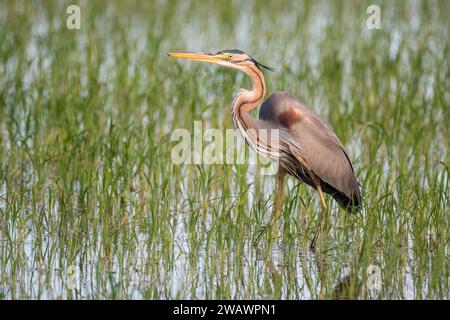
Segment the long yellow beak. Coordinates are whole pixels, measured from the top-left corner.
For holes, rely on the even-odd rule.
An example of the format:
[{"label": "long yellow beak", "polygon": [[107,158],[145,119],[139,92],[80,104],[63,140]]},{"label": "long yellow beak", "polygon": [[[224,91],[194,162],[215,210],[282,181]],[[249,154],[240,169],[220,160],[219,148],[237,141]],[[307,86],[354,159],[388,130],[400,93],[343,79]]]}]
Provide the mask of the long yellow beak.
[{"label": "long yellow beak", "polygon": [[194,61],[198,61],[212,63],[216,64],[223,60],[223,57],[220,55],[201,53],[193,53],[173,52],[169,52],[168,55],[172,57],[190,60]]}]

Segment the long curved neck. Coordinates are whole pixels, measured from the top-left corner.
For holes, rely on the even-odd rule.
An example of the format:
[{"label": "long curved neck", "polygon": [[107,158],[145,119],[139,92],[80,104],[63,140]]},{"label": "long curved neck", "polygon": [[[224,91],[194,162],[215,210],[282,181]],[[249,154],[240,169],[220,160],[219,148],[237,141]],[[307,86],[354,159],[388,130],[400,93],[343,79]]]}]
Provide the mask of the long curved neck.
[{"label": "long curved neck", "polygon": [[245,69],[242,69],[246,74],[250,76],[252,83],[252,90],[240,90],[238,94],[235,97],[231,109],[234,121],[236,125],[241,132],[254,127],[252,118],[248,112],[258,107],[266,94],[266,88],[263,73],[254,65],[245,65]]}]

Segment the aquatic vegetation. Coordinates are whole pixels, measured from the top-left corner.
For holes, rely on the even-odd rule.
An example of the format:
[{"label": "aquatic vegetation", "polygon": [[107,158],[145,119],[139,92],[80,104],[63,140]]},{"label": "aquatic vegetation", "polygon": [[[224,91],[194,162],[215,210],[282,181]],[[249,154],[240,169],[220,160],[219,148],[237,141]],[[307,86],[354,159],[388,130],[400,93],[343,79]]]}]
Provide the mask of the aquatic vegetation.
[{"label": "aquatic vegetation", "polygon": [[[211,2],[167,1],[81,1],[81,30],[68,30],[66,24],[68,2],[0,1],[0,298],[147,298],[249,298],[298,298],[449,299],[449,206],[450,86],[449,3],[445,1],[394,2],[380,0],[382,30],[368,30],[366,25],[368,1],[269,1],[263,5],[258,1],[215,1]],[[233,70],[171,60],[166,55],[167,50],[212,51],[231,48],[243,49],[278,71],[266,75],[268,93],[283,89],[301,98],[331,124],[352,158],[364,198],[364,209],[360,215],[348,215],[327,196],[332,219],[319,255],[309,252],[309,244],[320,217],[320,205],[314,192],[291,177],[288,183],[289,196],[284,204],[277,234],[266,234],[258,247],[252,246],[253,240],[271,217],[276,176],[258,174],[260,167],[247,164],[181,165],[171,162],[172,132],[180,127],[194,132],[194,121],[202,121],[203,127],[225,130],[233,127],[229,109],[235,90],[250,86],[249,79]]]}]

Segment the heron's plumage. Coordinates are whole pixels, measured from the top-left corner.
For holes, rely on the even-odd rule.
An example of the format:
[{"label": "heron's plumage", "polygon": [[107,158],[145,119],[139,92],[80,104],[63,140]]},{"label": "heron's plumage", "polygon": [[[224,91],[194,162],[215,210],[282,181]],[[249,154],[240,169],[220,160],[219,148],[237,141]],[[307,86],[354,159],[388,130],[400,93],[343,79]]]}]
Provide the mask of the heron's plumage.
[{"label": "heron's plumage", "polygon": [[[241,50],[234,49],[221,51],[216,54],[172,52],[167,54],[172,57],[215,64],[239,70],[245,73],[252,79],[252,90],[240,89],[232,102],[231,109],[232,117],[234,124],[250,147],[258,153],[271,158],[279,162],[277,190],[275,199],[274,212],[269,223],[274,223],[279,217],[281,212],[283,192],[283,184],[286,174],[289,173],[313,187],[319,194],[323,214],[310,246],[314,250],[326,223],[328,214],[327,205],[323,193],[328,193],[343,207],[351,212],[358,210],[361,206],[361,195],[351,162],[341,142],[324,121],[297,98],[287,93],[277,91],[261,104],[266,93],[265,79],[261,69],[274,70],[263,65]],[[259,119],[251,118],[250,111],[260,107],[260,114]],[[257,243],[263,232],[256,239]]]},{"label": "heron's plumage", "polygon": [[[317,190],[320,196],[323,212],[327,211],[322,191],[332,195],[340,205],[350,211],[357,209],[361,206],[361,198],[359,185],[356,179],[352,165],[343,145],[338,138],[325,122],[296,97],[284,92],[276,92],[261,104],[266,93],[266,88],[262,69],[274,70],[257,61],[242,50],[233,49],[220,51],[216,53],[192,53],[172,52],[168,55],[178,58],[217,64],[227,67],[237,69],[249,75],[252,81],[252,90],[239,90],[232,103],[231,110],[234,124],[248,144],[258,153],[278,161],[282,168],[278,176],[284,178],[286,172],[300,179]],[[261,106],[259,119],[252,118],[249,112]],[[279,139],[273,139],[273,132]],[[323,217],[320,225],[324,224]],[[279,205],[275,212],[279,212]],[[314,237],[313,243],[318,239]]]},{"label": "heron's plumage", "polygon": [[[263,121],[272,123],[272,126],[285,128],[292,137],[290,145],[291,152],[296,158],[301,157],[309,165],[311,170],[321,181],[323,191],[333,196],[338,202],[342,206],[347,209],[358,208],[361,203],[361,198],[359,185],[356,179],[352,165],[343,145],[338,138],[325,122],[320,117],[297,98],[285,92],[276,92],[263,102],[260,108],[259,117]],[[307,183],[313,186],[312,181],[306,177],[300,177]],[[290,121],[282,116],[286,117],[290,115],[294,120]]]}]

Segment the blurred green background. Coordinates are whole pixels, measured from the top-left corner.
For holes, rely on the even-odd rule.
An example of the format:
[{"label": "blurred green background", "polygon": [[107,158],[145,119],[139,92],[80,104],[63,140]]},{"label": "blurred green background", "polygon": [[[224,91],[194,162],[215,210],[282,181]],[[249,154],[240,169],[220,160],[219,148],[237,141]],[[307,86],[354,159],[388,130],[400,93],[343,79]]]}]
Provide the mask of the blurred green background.
[{"label": "blurred green background", "polygon": [[[449,144],[450,138],[449,1],[79,1],[0,1],[0,297],[6,299],[176,298],[271,299],[350,298],[389,299],[449,299]],[[203,128],[233,128],[229,107],[238,88],[251,86],[245,75],[219,67],[169,59],[166,51],[212,51],[239,48],[278,71],[266,74],[268,93],[281,89],[298,96],[331,125],[348,150],[363,190],[364,210],[360,215],[349,216],[327,197],[333,220],[319,254],[310,253],[308,245],[319,219],[320,206],[314,193],[291,177],[278,235],[267,235],[259,248],[252,245],[253,239],[270,218],[276,177],[260,175],[258,166],[238,165],[174,165],[171,160],[171,134],[177,127],[192,130],[194,121],[202,121]],[[81,10],[81,30],[66,29],[66,7],[78,3]],[[373,3],[381,8],[381,30],[368,30],[366,8]]]}]

